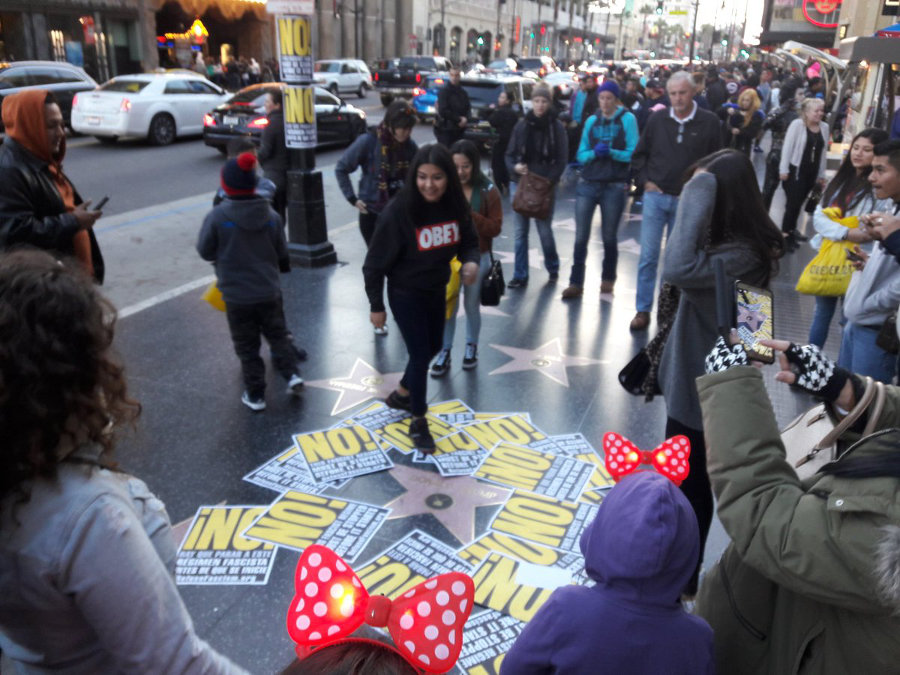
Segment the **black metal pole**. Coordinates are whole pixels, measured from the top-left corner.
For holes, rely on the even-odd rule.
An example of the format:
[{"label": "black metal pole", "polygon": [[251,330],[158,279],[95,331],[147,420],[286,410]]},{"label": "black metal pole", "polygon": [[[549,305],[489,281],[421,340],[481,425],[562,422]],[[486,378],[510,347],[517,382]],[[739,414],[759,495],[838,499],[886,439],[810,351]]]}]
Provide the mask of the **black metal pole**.
[{"label": "black metal pole", "polygon": [[699,0],[695,0],[694,5],[694,12],[689,55],[689,67],[693,64],[695,53],[696,29],[699,10]]}]

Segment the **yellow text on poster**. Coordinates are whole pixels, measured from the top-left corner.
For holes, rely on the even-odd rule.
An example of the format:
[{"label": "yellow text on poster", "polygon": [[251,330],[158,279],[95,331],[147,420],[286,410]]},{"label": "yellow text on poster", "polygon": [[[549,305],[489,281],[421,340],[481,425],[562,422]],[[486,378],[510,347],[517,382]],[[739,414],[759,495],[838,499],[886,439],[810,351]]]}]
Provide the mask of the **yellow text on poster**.
[{"label": "yellow text on poster", "polygon": [[476,566],[488,557],[491,552],[498,552],[529,563],[548,566],[554,566],[559,560],[562,554],[557,550],[519,539],[497,532],[490,531],[464,548],[457,551],[457,555],[465,561]]},{"label": "yellow text on poster", "polygon": [[420,583],[426,581],[425,577],[413,571],[406,565],[393,559],[389,556],[383,555],[357,572],[359,578],[371,596],[378,595],[384,595],[393,599]]},{"label": "yellow text on poster", "polygon": [[[388,442],[402,452],[409,454],[415,447],[408,434],[409,426],[409,421],[405,419],[400,421],[389,423],[376,432],[382,439]],[[456,432],[456,428],[438,417],[433,413],[428,413],[427,417],[430,431],[433,437],[438,439]]]},{"label": "yellow text on poster", "polygon": [[311,20],[306,17],[295,16],[278,19],[279,52],[281,56],[310,56],[312,48],[312,33]]},{"label": "yellow text on poster", "polygon": [[429,412],[435,415],[444,414],[465,413],[470,411],[461,400],[449,400],[447,401],[443,401],[429,406]]},{"label": "yellow text on poster", "polygon": [[298,549],[303,549],[316,542],[347,506],[347,502],[336,499],[291,491],[288,491],[270,505],[256,523],[243,533],[246,536]]},{"label": "yellow text on poster", "polygon": [[492,530],[523,538],[552,547],[561,547],[568,533],[568,529],[574,520],[578,505],[539,495],[515,492],[501,508],[490,526]]},{"label": "yellow text on poster", "polygon": [[524,622],[528,622],[551,594],[553,590],[523,585],[516,582],[516,576],[520,563],[513,559],[493,551],[473,574],[475,587],[475,603],[504,613]]},{"label": "yellow text on poster", "polygon": [[490,449],[499,442],[507,442],[522,445],[526,445],[532,442],[546,438],[544,434],[531,425],[523,415],[509,415],[468,425],[464,428],[484,449]]},{"label": "yellow text on poster", "polygon": [[584,489],[579,501],[591,504],[598,504],[604,499],[604,494],[596,490],[611,487],[616,483],[609,474],[603,461],[595,453],[586,453],[575,456],[577,459],[595,464],[595,469]]},{"label": "yellow text on poster", "polygon": [[285,119],[288,124],[301,124],[314,125],[316,121],[314,101],[314,91],[313,87],[287,87],[284,91],[284,109]]},{"label": "yellow text on poster", "polygon": [[553,466],[554,456],[507,442],[502,442],[495,446],[474,475],[485,480],[528,491],[536,491],[547,471]]},{"label": "yellow text on poster", "polygon": [[295,436],[295,442],[307,461],[311,464],[324,460],[328,460],[340,456],[354,456],[363,452],[379,450],[378,446],[368,431],[359,424],[347,427],[339,427],[323,431],[319,431]]},{"label": "yellow text on poster", "polygon": [[500,668],[506,654],[500,654],[493,659],[488,663],[484,663],[467,669],[467,673],[470,675],[500,675]]},{"label": "yellow text on poster", "polygon": [[436,451],[432,454],[436,456],[457,451],[483,451],[480,445],[464,432],[460,431],[444,437],[440,439],[436,442]]},{"label": "yellow text on poster", "polygon": [[267,507],[203,507],[198,513],[186,537],[182,550],[187,551],[223,551],[227,550],[244,551],[256,550],[261,547],[267,551],[275,547],[271,544],[244,538],[241,534]]}]

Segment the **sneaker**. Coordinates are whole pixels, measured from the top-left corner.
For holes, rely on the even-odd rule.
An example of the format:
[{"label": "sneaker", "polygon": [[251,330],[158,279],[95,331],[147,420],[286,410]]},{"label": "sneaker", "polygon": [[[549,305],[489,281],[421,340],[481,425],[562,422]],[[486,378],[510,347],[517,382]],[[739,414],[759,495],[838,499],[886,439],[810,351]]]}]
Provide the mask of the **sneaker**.
[{"label": "sneaker", "polygon": [[266,407],[265,399],[261,396],[257,398],[251,397],[247,391],[244,391],[241,398],[242,403],[252,410],[255,411],[263,411]]},{"label": "sneaker", "polygon": [[638,311],[630,324],[630,331],[642,331],[648,328],[650,321],[650,313],[646,312]]},{"label": "sneaker", "polygon": [[562,300],[581,298],[583,294],[583,287],[575,285],[571,285],[562,291]]},{"label": "sneaker", "polygon": [[420,417],[411,419],[409,427],[409,435],[415,446],[422,453],[428,455],[432,454],[435,450],[435,443],[428,427],[428,420],[424,417]]},{"label": "sneaker", "polygon": [[288,382],[287,393],[295,396],[299,396],[303,390],[304,382],[300,375],[295,373],[291,377]]},{"label": "sneaker", "polygon": [[602,281],[600,289],[601,294],[613,294],[615,282],[613,281]]},{"label": "sneaker", "polygon": [[528,283],[528,278],[520,279],[514,278],[507,283],[507,288],[522,288],[526,287]]},{"label": "sneaker", "polygon": [[462,369],[467,370],[474,369],[477,365],[478,360],[477,353],[477,344],[471,343],[467,343],[464,358],[462,364]]},{"label": "sneaker", "polygon": [[431,377],[436,378],[443,377],[449,371],[451,364],[450,349],[443,349],[438,355],[431,367],[430,373]]},{"label": "sneaker", "polygon": [[393,390],[385,400],[385,404],[389,407],[395,409],[409,411],[411,410],[411,404],[409,395],[404,396],[395,390]]},{"label": "sneaker", "polygon": [[374,327],[374,333],[375,335],[384,336],[388,334],[388,330],[386,325],[379,327]]}]

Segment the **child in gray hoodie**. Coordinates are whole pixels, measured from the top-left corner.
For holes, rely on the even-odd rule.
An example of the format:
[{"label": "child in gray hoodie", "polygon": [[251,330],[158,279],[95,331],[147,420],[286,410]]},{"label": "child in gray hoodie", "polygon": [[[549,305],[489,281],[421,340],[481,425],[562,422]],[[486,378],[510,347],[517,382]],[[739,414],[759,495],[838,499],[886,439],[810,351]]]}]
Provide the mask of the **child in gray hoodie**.
[{"label": "child in gray hoodie", "polygon": [[228,323],[236,354],[241,362],[245,389],[241,401],[254,412],[265,409],[265,365],[259,353],[261,334],[270,343],[275,368],[288,381],[288,392],[299,396],[304,382],[298,373],[298,360],[285,321],[278,273],[290,271],[290,266],[282,221],[266,199],[255,192],[257,184],[256,157],[251,153],[244,153],[225,163],[221,173],[221,183],[227,197],[207,214],[199,234],[197,249],[201,257],[214,263],[219,287],[225,303]]}]

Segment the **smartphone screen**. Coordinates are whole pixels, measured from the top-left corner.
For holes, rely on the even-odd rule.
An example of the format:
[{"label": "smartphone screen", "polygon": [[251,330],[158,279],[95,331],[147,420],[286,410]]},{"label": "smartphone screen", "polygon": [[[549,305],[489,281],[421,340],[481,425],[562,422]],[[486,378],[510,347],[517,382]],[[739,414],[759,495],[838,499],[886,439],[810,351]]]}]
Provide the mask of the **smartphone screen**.
[{"label": "smartphone screen", "polygon": [[774,333],[773,297],[771,291],[750,286],[737,280],[735,284],[736,327],[738,336],[747,353],[748,358],[766,363],[774,363],[774,354],[772,349],[759,344],[760,339],[773,339]]}]

